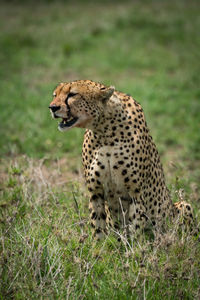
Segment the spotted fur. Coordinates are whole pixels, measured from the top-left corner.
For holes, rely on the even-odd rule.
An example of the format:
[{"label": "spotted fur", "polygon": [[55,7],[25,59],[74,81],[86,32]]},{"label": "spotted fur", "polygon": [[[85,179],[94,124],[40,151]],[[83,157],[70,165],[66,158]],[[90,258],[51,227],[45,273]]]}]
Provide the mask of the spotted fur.
[{"label": "spotted fur", "polygon": [[106,233],[109,227],[114,228],[115,231],[122,227],[126,228],[127,232],[134,235],[144,229],[148,222],[156,227],[175,215],[182,214],[185,218],[189,220],[193,218],[190,204],[177,203],[173,206],[165,181],[163,170],[157,149],[149,132],[142,108],[140,104],[130,96],[119,91],[115,91],[114,87],[108,87],[101,84],[88,80],[80,80],[69,83],[62,83],[54,90],[54,98],[50,105],[51,112],[54,117],[61,117],[63,120],[59,126],[60,131],[65,131],[74,127],[86,128],[83,145],[82,155],[85,178],[90,195],[89,206],[91,225],[94,231],[94,235],[99,239]]}]

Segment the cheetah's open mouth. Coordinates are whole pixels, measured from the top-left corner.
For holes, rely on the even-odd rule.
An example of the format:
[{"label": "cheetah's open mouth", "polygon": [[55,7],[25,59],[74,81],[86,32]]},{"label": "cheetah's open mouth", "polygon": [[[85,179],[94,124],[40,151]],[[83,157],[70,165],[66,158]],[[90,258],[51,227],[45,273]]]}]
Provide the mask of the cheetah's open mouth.
[{"label": "cheetah's open mouth", "polygon": [[72,115],[69,119],[65,118],[62,118],[62,120],[59,124],[59,129],[62,129],[60,130],[71,127],[72,125],[76,123],[78,119],[77,117],[72,117]]}]

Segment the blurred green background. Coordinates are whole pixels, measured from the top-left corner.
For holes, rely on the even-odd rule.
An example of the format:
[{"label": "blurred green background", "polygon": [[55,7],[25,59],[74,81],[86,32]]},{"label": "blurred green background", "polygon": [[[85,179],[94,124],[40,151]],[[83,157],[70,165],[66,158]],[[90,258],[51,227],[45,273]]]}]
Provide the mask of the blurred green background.
[{"label": "blurred green background", "polygon": [[178,158],[189,164],[192,169],[200,159],[200,92],[199,88],[200,46],[199,30],[200,26],[199,9],[199,1],[190,0],[160,1],[151,1],[8,1],[0,3],[0,107],[1,123],[0,154],[8,156],[23,154],[33,157],[61,157],[67,153],[76,156],[80,154],[83,134],[83,130],[75,129],[65,134],[58,132],[56,121],[51,119],[48,109],[52,96],[52,91],[58,82],[79,79],[90,79],[113,85],[118,89],[130,94],[142,104],[152,134],[164,159],[168,160],[174,153],[178,154]]}]

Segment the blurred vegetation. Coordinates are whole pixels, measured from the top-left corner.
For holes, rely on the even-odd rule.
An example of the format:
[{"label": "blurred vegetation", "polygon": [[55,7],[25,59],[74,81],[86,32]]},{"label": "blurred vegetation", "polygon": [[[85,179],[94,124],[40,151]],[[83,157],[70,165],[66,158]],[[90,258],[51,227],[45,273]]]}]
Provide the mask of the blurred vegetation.
[{"label": "blurred vegetation", "polygon": [[66,299],[105,299],[109,296],[114,299],[199,299],[199,285],[200,269],[199,244],[192,236],[180,239],[172,232],[163,237],[129,246],[125,243],[120,245],[110,236],[105,242],[95,245],[92,240],[89,227],[84,225],[88,222],[87,197],[79,186],[80,158],[83,130],[75,129],[64,134],[57,130],[57,122],[51,119],[48,108],[54,88],[58,82],[79,79],[88,79],[114,85],[117,89],[130,94],[142,104],[152,134],[161,154],[173,200],[180,200],[179,191],[184,189],[184,197],[191,202],[199,221],[200,137],[200,71],[199,0],[185,0],[163,1],[156,0],[114,1],[21,1],[13,0],[0,3],[0,140],[1,170],[0,183],[0,276],[2,280],[0,284],[0,299]]},{"label": "blurred vegetation", "polygon": [[51,120],[47,108],[52,96],[52,90],[58,82],[85,78],[96,80],[108,84],[114,84],[116,88],[131,94],[143,105],[149,125],[161,151],[165,152],[170,148],[174,149],[179,148],[181,156],[192,161],[200,158],[200,139],[199,130],[200,120],[199,81],[200,49],[199,29],[199,1],[180,1],[126,1],[122,3],[109,1],[95,3],[82,1],[73,3],[66,1],[51,1],[35,3],[28,0],[28,4],[13,1],[7,4],[1,4],[0,17],[1,30],[0,35],[0,58],[1,66],[0,70],[1,106],[1,141],[0,148],[1,154],[7,155],[25,153],[31,156],[41,157],[48,153],[58,156],[67,152],[80,153],[82,138],[82,132],[76,129],[64,135],[56,131],[56,123]]}]

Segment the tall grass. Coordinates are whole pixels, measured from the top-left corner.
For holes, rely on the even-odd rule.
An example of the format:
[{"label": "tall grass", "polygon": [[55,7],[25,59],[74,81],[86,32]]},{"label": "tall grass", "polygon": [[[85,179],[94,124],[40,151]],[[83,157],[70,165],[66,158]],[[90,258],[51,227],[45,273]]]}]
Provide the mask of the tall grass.
[{"label": "tall grass", "polygon": [[131,242],[121,234],[121,242],[117,241],[115,234],[110,234],[101,242],[94,242],[88,224],[87,202],[85,192],[77,182],[62,183],[58,179],[61,174],[60,168],[55,168],[53,176],[49,173],[51,169],[42,162],[35,161],[29,158],[24,157],[10,161],[9,174],[6,179],[3,187],[4,193],[0,203],[1,211],[1,241],[0,245],[1,255],[1,266],[0,270],[1,282],[0,291],[1,299],[18,299],[45,298],[56,299],[104,299],[108,297],[115,299],[198,299],[199,295],[200,257],[200,245],[197,237],[186,234],[179,235],[175,224],[166,232],[153,232],[152,238],[142,237]]}]

